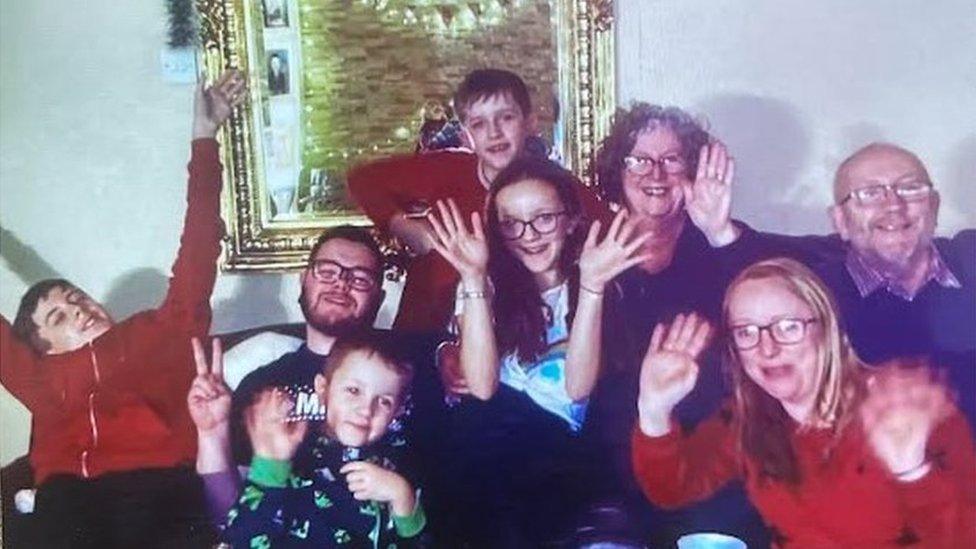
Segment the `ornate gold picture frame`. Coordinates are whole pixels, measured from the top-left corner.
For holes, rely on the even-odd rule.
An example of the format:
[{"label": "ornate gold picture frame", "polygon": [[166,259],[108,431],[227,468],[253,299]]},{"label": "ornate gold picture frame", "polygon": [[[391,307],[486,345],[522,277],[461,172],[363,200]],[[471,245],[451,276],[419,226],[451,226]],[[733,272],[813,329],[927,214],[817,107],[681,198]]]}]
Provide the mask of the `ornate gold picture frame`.
[{"label": "ornate gold picture frame", "polygon": [[229,234],[224,270],[277,271],[300,267],[322,228],[343,223],[370,224],[345,198],[344,173],[350,165],[377,157],[414,151],[420,135],[436,121],[450,118],[450,99],[454,88],[469,70],[481,67],[507,68],[521,74],[531,89],[543,139],[552,145],[551,153],[585,180],[597,144],[605,134],[614,106],[612,0],[196,0],[200,16],[203,65],[210,82],[225,68],[239,68],[248,79],[249,99],[222,132],[225,189],[224,212]]}]

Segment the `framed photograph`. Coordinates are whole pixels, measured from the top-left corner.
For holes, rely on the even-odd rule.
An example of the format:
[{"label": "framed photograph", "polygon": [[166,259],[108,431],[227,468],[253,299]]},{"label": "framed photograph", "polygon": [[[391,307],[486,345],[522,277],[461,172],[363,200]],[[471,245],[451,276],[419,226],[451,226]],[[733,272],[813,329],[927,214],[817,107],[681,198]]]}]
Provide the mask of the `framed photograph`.
[{"label": "framed photograph", "polygon": [[249,99],[221,133],[225,183],[225,218],[230,232],[224,269],[275,271],[301,267],[318,233],[325,227],[345,223],[370,224],[348,199],[344,177],[350,166],[388,155],[410,153],[453,141],[458,129],[450,102],[455,88],[470,70],[492,66],[520,73],[529,86],[541,130],[531,144],[543,147],[585,180],[597,145],[607,131],[614,106],[612,7],[610,0],[492,0],[444,2],[421,0],[299,0],[265,0],[196,0],[202,23],[203,64],[210,80],[227,67],[239,68],[248,78]]},{"label": "framed photograph", "polygon": [[287,50],[269,50],[267,53],[267,82],[270,96],[281,95],[289,94],[289,67],[288,54]]},{"label": "framed photograph", "polygon": [[263,4],[264,26],[268,28],[284,27],[288,27],[289,23],[287,5],[287,0],[262,0]]}]

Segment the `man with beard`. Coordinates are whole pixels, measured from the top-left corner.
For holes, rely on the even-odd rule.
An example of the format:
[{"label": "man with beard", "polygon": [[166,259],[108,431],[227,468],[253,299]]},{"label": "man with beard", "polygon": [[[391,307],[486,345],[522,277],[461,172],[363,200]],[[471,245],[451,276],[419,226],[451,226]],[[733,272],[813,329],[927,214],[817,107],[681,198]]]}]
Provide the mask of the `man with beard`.
[{"label": "man with beard", "polygon": [[[322,408],[314,391],[314,380],[337,338],[343,335],[367,329],[371,326],[383,296],[381,281],[383,261],[379,248],[366,230],[350,226],[338,226],[324,231],[313,247],[306,267],[299,277],[301,288],[299,303],[306,321],[304,340],[267,332],[241,342],[223,358],[218,339],[214,341],[212,359],[214,370],[200,371],[200,364],[207,362],[199,341],[193,341],[199,369],[186,400],[196,428],[198,445],[196,469],[204,482],[210,516],[215,523],[222,523],[241,486],[236,465],[251,463],[252,451],[245,425],[245,414],[257,397],[269,388],[280,388],[289,392],[297,413],[306,418],[320,416]],[[267,359],[271,361],[247,374],[232,393],[223,376],[224,363],[235,365],[260,363]]]},{"label": "man with beard", "polygon": [[[315,421],[324,419],[324,407],[314,392],[314,380],[338,338],[368,331],[368,337],[389,339],[401,357],[415,367],[409,420],[400,422],[402,441],[409,443],[402,460],[415,486],[431,475],[426,466],[437,461],[426,457],[431,454],[443,409],[442,389],[432,364],[434,347],[440,340],[440,334],[400,334],[370,329],[385,295],[382,289],[383,257],[374,239],[365,229],[351,226],[338,226],[324,231],[313,247],[306,267],[299,277],[301,288],[299,303],[306,321],[304,340],[272,333],[260,334],[238,344],[222,360],[219,343],[215,340],[211,370],[199,365],[207,363],[201,344],[195,342],[199,371],[188,396],[188,403],[198,434],[197,472],[204,480],[211,520],[222,524],[241,486],[236,465],[251,463],[252,453],[245,424],[245,415],[255,400],[267,390],[274,388],[286,391],[294,406],[291,415],[298,419]],[[241,380],[232,394],[224,380],[222,363],[254,363],[256,356],[270,357],[270,362],[252,371]]]},{"label": "man with beard", "polygon": [[305,339],[298,348],[251,372],[242,380],[233,393],[232,420],[234,456],[238,464],[250,463],[251,453],[241,415],[252,403],[257,394],[270,387],[286,388],[294,401],[297,415],[312,417],[320,415],[321,404],[315,394],[313,381],[338,337],[369,328],[373,322],[384,295],[382,288],[383,258],[378,246],[366,230],[350,226],[340,226],[324,231],[312,248],[306,268],[300,275],[301,292],[299,302],[305,321]]}]

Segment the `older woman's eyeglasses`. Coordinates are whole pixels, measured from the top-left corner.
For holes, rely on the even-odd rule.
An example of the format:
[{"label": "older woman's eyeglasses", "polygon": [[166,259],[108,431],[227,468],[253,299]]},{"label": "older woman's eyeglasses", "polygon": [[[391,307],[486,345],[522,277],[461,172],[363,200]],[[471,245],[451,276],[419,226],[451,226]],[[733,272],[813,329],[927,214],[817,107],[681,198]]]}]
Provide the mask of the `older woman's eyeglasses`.
[{"label": "older woman's eyeglasses", "polygon": [[319,259],[311,262],[310,266],[312,274],[317,281],[330,284],[343,280],[347,282],[351,288],[361,291],[370,291],[378,285],[378,274],[374,271],[360,267],[347,267],[329,259]]},{"label": "older woman's eyeglasses", "polygon": [[759,344],[762,332],[766,331],[775,342],[782,345],[789,345],[799,343],[805,337],[808,325],[819,321],[818,318],[783,318],[765,325],[745,324],[730,327],[731,339],[735,347],[740,350],[750,350]]},{"label": "older woman's eyeglasses", "polygon": [[674,175],[684,172],[685,168],[685,160],[680,154],[674,153],[663,156],[658,159],[645,156],[639,156],[629,155],[624,157],[623,161],[627,170],[635,175],[643,176],[652,173],[657,166],[665,173]]},{"label": "older woman's eyeglasses", "polygon": [[874,206],[882,203],[892,194],[906,201],[919,201],[925,199],[930,193],[932,189],[932,183],[927,181],[913,181],[890,184],[877,184],[854,189],[838,203],[843,204],[854,198],[860,206]]},{"label": "older woman's eyeglasses", "polygon": [[510,218],[500,220],[498,227],[502,237],[507,240],[516,240],[522,237],[527,227],[531,226],[534,231],[539,234],[549,234],[556,230],[560,216],[566,215],[566,211],[559,211],[557,212],[548,212],[539,214],[527,221]]}]

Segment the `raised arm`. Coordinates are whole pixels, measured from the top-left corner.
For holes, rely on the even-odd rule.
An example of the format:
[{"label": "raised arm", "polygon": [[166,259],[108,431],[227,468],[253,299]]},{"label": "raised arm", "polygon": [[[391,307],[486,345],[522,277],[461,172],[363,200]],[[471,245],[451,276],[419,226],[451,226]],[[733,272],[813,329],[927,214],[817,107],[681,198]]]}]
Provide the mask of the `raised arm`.
[{"label": "raised arm", "polygon": [[229,428],[231,393],[223,378],[223,355],[220,340],[215,338],[212,343],[211,360],[208,364],[200,339],[192,338],[192,345],[197,374],[191,384],[187,399],[190,415],[196,427],[198,441],[196,471],[203,480],[208,513],[215,524],[222,524],[228,511],[234,503],[241,487],[241,481],[233,461]]},{"label": "raised arm", "polygon": [[470,393],[476,397],[485,400],[491,398],[497,389],[499,378],[499,359],[493,325],[489,286],[487,276],[488,247],[481,218],[477,212],[471,214],[471,231],[467,228],[459,209],[451,199],[447,203],[438,201],[436,205],[437,213],[429,216],[434,235],[432,245],[459,273],[461,280],[459,296],[465,305],[459,319],[461,344],[460,349],[460,368]]},{"label": "raised arm", "polygon": [[216,262],[220,252],[220,241],[225,231],[220,216],[221,169],[215,137],[219,128],[229,117],[234,107],[245,97],[243,77],[235,71],[227,71],[208,89],[201,84],[197,89],[194,105],[193,138],[187,194],[187,206],[177,258],[173,266],[168,293],[158,314],[182,323],[189,322],[193,333],[202,337],[208,333],[210,322],[210,297],[216,278]]},{"label": "raised arm", "polygon": [[225,539],[235,547],[251,547],[254,539],[263,536],[268,546],[276,546],[272,542],[286,539],[290,516],[280,517],[286,499],[310,498],[313,487],[288,488],[287,481],[291,474],[292,459],[307,431],[308,425],[303,421],[289,422],[287,416],[294,405],[283,392],[273,389],[268,389],[258,394],[253,403],[245,412],[246,427],[254,452],[246,484],[240,496],[229,512],[224,533]]},{"label": "raised arm", "polygon": [[712,247],[721,247],[735,242],[740,234],[740,229],[731,221],[731,190],[735,169],[735,163],[723,143],[716,141],[709,144],[703,145],[700,152],[695,181],[684,185],[683,190],[686,210],[691,220],[704,233]]},{"label": "raised arm", "polygon": [[219,339],[213,338],[211,360],[209,365],[200,339],[192,338],[192,345],[196,369],[196,376],[193,380],[187,398],[188,409],[197,430],[198,440],[197,472],[201,474],[220,472],[234,469],[230,443],[230,423],[231,393],[223,378],[223,370],[222,347]]},{"label": "raised arm", "polygon": [[668,434],[671,430],[671,417],[674,407],[691,392],[697,381],[699,371],[698,358],[708,342],[711,332],[709,323],[694,313],[688,315],[677,314],[670,326],[659,324],[655,327],[641,367],[638,399],[639,429],[645,436],[656,437]]},{"label": "raised arm", "polygon": [[704,234],[712,247],[722,250],[718,256],[722,270],[731,277],[746,266],[759,260],[780,256],[792,257],[809,265],[836,260],[843,257],[845,248],[839,238],[828,236],[796,236],[759,232],[738,221],[731,219],[732,191],[735,169],[735,162],[722,143],[716,141],[701,148],[695,181],[683,187],[685,206],[691,220]]},{"label": "raised arm", "polygon": [[648,500],[665,509],[676,508],[707,499],[741,474],[741,462],[733,424],[731,407],[725,407],[695,427],[694,431],[686,433],[677,425],[666,434],[658,437],[647,436],[640,428],[634,429],[632,437],[632,465],[635,477]]},{"label": "raised arm", "polygon": [[898,498],[905,519],[923,540],[935,540],[941,537],[947,541],[945,546],[976,547],[976,458],[971,431],[965,417],[953,409],[949,416],[936,425],[926,443],[927,469],[922,477],[912,481],[911,474],[898,478]]},{"label": "raised arm", "polygon": [[632,459],[635,476],[646,496],[661,507],[676,507],[708,497],[737,475],[739,463],[731,413],[727,408],[702,423],[690,434],[682,433],[671,418],[674,407],[692,391],[698,378],[698,358],[708,342],[711,330],[707,323],[693,313],[689,315],[677,315],[670,327],[660,324],[655,327],[641,368],[638,407],[639,421],[632,438]]},{"label": "raised arm", "polygon": [[5,388],[26,407],[32,411],[40,404],[47,400],[43,394],[43,385],[39,383],[36,358],[32,350],[14,335],[11,325],[5,317],[0,314],[0,381]]},{"label": "raised arm", "polygon": [[600,368],[602,337],[603,294],[606,286],[613,278],[627,269],[649,258],[638,254],[642,244],[650,237],[650,233],[638,234],[636,219],[627,219],[625,211],[620,211],[613,219],[603,239],[598,241],[601,225],[600,221],[595,221],[590,227],[580,259],[580,281],[579,296],[568,343],[566,363],[566,390],[569,397],[576,401],[584,399],[591,393],[596,383]]},{"label": "raised arm", "polygon": [[350,193],[356,203],[376,225],[381,231],[388,232],[406,244],[414,254],[423,255],[431,251],[432,232],[425,216],[433,205],[430,201],[436,195],[435,178],[431,176],[431,170],[438,169],[437,162],[443,163],[446,157],[439,153],[424,155],[398,156],[360,165],[350,171],[347,185]]},{"label": "raised arm", "polygon": [[[860,415],[870,448],[893,480],[903,513],[899,521],[910,522],[923,540],[949,539],[954,536],[953,530],[969,533],[968,542],[976,541],[976,460],[974,453],[972,437],[964,419],[951,404],[945,386],[934,380],[928,367],[901,368],[896,362],[879,369],[869,380],[867,394],[860,408]],[[958,546],[968,545],[957,539]]]}]

